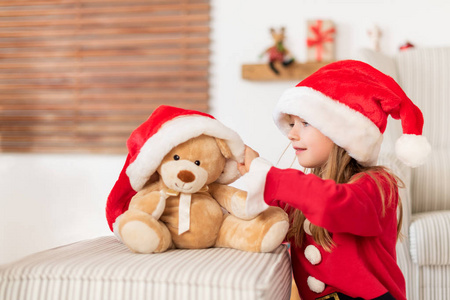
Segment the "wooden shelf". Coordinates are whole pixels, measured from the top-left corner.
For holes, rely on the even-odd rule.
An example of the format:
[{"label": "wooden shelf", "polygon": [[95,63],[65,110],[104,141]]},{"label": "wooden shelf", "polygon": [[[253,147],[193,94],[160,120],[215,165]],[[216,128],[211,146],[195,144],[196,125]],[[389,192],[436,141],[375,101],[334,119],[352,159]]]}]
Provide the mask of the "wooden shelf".
[{"label": "wooden shelf", "polygon": [[242,78],[244,79],[258,81],[285,80],[300,80],[305,78],[310,75],[316,71],[320,68],[330,63],[331,62],[307,62],[305,63],[294,63],[286,67],[285,67],[278,63],[275,63],[275,67],[280,71],[280,74],[275,74],[270,68],[268,64],[246,64],[242,65]]}]

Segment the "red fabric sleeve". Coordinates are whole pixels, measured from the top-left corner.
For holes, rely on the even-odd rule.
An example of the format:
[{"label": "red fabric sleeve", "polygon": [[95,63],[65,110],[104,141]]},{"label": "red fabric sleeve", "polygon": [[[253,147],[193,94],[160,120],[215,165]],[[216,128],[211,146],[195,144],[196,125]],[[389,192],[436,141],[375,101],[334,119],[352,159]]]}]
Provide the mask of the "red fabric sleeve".
[{"label": "red fabric sleeve", "polygon": [[382,213],[382,200],[378,187],[373,179],[368,175],[364,175],[355,182],[346,184],[337,184],[332,180],[324,180],[312,174],[306,174],[298,170],[288,169],[283,170],[272,167],[267,175],[263,201],[270,205],[283,207],[287,204],[302,211],[306,218],[311,222],[332,232],[348,233],[361,236],[378,236],[382,231],[380,220]]}]

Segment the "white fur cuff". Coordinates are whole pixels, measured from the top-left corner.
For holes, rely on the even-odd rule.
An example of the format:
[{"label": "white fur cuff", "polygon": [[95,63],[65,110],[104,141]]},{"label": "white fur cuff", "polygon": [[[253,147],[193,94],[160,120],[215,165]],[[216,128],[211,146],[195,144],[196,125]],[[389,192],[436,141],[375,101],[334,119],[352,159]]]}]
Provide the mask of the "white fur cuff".
[{"label": "white fur cuff", "polygon": [[247,195],[245,211],[247,216],[255,216],[266,210],[269,206],[265,203],[264,198],[264,192],[267,174],[272,166],[271,163],[260,157],[253,160],[248,173],[244,177],[246,183],[247,189]]}]

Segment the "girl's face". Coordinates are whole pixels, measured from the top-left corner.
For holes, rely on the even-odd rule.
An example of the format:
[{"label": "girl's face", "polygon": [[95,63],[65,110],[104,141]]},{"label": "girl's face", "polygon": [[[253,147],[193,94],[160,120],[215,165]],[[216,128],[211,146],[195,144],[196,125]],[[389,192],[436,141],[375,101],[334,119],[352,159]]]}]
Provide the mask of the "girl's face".
[{"label": "girl's face", "polygon": [[323,166],[328,159],[329,156],[334,145],[333,141],[324,135],[318,130],[310,125],[301,118],[297,116],[290,115],[290,124],[292,128],[289,133],[288,136],[292,143],[293,148],[295,149],[297,158],[300,165],[306,168],[317,168]]}]

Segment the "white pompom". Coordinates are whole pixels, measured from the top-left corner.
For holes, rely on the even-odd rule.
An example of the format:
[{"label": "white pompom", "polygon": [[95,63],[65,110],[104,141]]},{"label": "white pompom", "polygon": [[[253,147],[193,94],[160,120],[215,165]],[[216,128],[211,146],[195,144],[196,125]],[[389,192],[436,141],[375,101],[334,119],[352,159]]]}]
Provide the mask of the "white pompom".
[{"label": "white pompom", "polygon": [[320,293],[324,291],[325,287],[325,283],[311,276],[310,275],[307,279],[307,284],[311,291],[315,292],[316,293]]},{"label": "white pompom", "polygon": [[308,261],[313,265],[319,264],[320,263],[322,258],[319,249],[313,245],[308,245],[305,249],[304,254]]},{"label": "white pompom", "polygon": [[407,134],[403,134],[396,142],[395,148],[396,156],[406,165],[410,167],[417,167],[424,163],[427,157],[431,151],[431,147],[425,136],[419,135]]},{"label": "white pompom", "polygon": [[303,225],[303,226],[305,233],[311,236],[312,234],[311,229],[310,231],[310,226],[311,224],[309,220],[307,219],[305,219]]}]

